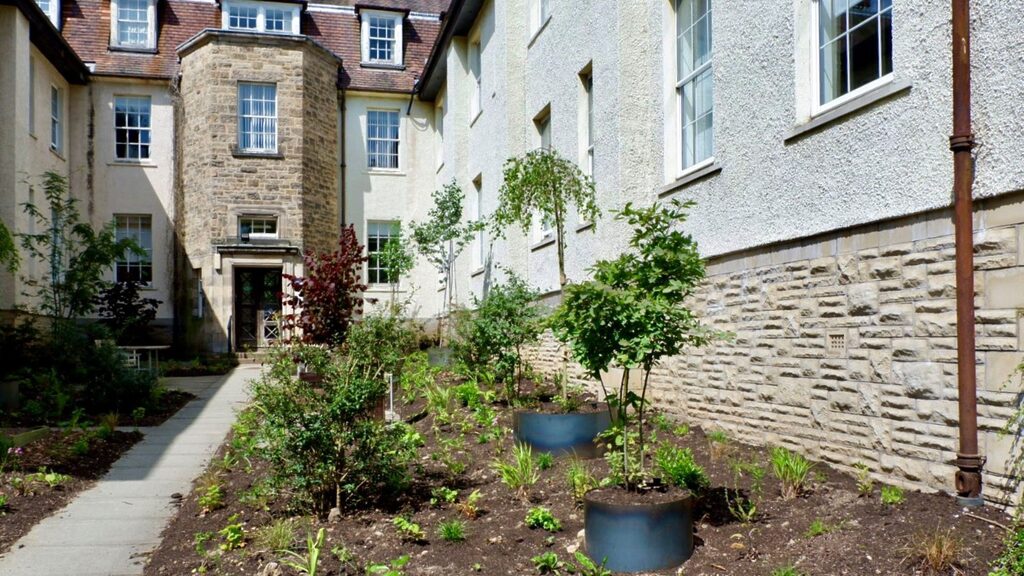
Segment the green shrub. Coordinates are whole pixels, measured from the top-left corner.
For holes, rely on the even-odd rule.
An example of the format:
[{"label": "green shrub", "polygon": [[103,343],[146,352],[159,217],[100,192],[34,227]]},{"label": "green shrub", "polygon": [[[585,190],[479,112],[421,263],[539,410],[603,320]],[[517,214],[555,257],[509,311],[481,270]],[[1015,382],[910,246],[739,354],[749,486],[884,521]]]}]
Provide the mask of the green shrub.
[{"label": "green shrub", "polygon": [[547,470],[554,466],[554,462],[555,462],[553,454],[550,452],[544,452],[537,455],[537,465],[540,470]]},{"label": "green shrub", "polygon": [[459,491],[442,486],[431,490],[430,506],[439,506],[444,503],[451,504],[455,502]]},{"label": "green shrub", "polygon": [[223,489],[220,484],[213,483],[207,486],[205,490],[198,499],[199,506],[205,511],[209,512],[223,507],[225,495]]},{"label": "green shrub", "polygon": [[398,382],[402,395],[402,399],[406,404],[410,404],[430,386],[435,383],[435,370],[430,366],[427,352],[417,351],[405,357]]},{"label": "green shrub", "polygon": [[561,524],[559,520],[555,518],[549,509],[542,507],[534,507],[529,510],[525,519],[525,523],[527,527],[532,529],[537,528],[542,528],[549,532],[557,532],[561,530]]},{"label": "green shrub", "polygon": [[883,505],[892,506],[896,506],[902,504],[905,500],[904,490],[896,486],[883,486],[881,489],[881,501]]},{"label": "green shrub", "polygon": [[[295,368],[290,348],[280,348],[273,353],[271,366],[252,386],[253,399],[260,417],[255,435],[264,455],[270,460],[273,477],[279,486],[290,488],[300,503],[319,511],[342,504],[358,505],[372,499],[391,495],[405,487],[409,480],[408,465],[415,456],[415,437],[409,434],[407,425],[388,425],[370,416],[385,390],[384,382],[379,377],[380,361],[353,358],[344,354],[335,354],[323,369],[323,382],[317,387],[301,384],[294,378]],[[350,329],[350,337],[359,331],[357,325]]]},{"label": "green shrub", "polygon": [[399,534],[403,539],[411,541],[421,541],[425,539],[426,534],[420,525],[402,516],[398,516],[393,519],[392,523],[396,528]]},{"label": "green shrub", "polygon": [[536,569],[539,574],[550,574],[555,575],[560,574],[560,571],[565,568],[564,562],[560,561],[556,553],[549,551],[536,556],[531,559]]},{"label": "green shrub", "polygon": [[782,484],[781,489],[783,499],[791,499],[797,497],[803,489],[813,466],[814,465],[801,455],[781,447],[773,447],[770,452],[770,458],[773,471]]},{"label": "green shrub", "polygon": [[568,464],[566,472],[566,477],[570,490],[575,502],[582,503],[585,493],[597,486],[597,480],[582,461],[574,457]]},{"label": "green shrub", "polygon": [[1001,555],[994,563],[988,576],[1018,576],[1024,573],[1024,524],[1018,524],[1007,535],[1005,541],[1006,550]]},{"label": "green shrub", "polygon": [[664,445],[656,451],[654,459],[655,465],[660,472],[662,479],[669,484],[680,487],[684,487],[695,493],[701,492],[710,485],[710,481],[703,468],[696,463],[691,450],[668,445]]}]

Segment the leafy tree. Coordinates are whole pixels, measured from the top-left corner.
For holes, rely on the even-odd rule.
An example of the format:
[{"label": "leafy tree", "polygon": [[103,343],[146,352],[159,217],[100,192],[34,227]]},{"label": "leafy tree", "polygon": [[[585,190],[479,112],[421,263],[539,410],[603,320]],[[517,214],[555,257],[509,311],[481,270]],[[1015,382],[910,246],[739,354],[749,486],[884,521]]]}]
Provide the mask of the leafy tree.
[{"label": "leafy tree", "polygon": [[376,258],[377,262],[387,271],[387,278],[391,291],[390,304],[391,312],[397,312],[397,294],[400,281],[402,277],[407,275],[413,268],[415,264],[415,256],[407,239],[403,234],[400,224],[396,224],[393,233],[381,247],[379,252],[370,258]]},{"label": "leafy tree", "polygon": [[19,257],[14,239],[11,233],[4,224],[0,221],[0,266],[6,266],[11,273],[17,270],[19,262]]},{"label": "leafy tree", "polygon": [[416,244],[417,251],[431,263],[445,278],[445,310],[446,314],[450,311],[454,297],[452,272],[455,261],[477,232],[483,228],[483,222],[471,221],[463,221],[463,205],[465,194],[454,181],[431,193],[434,204],[428,213],[428,221],[421,223],[411,223],[412,238]]},{"label": "leafy tree", "polygon": [[117,261],[125,258],[128,253],[146,255],[135,242],[129,239],[117,240],[113,221],[97,231],[90,223],[81,221],[76,201],[68,195],[67,178],[51,171],[44,174],[42,186],[46,202],[45,211],[30,203],[24,204],[24,211],[39,224],[40,232],[36,234],[20,234],[21,245],[31,257],[45,264],[50,276],[44,279],[25,277],[23,282],[39,300],[40,311],[59,320],[65,320],[86,316],[94,309],[97,295],[108,285],[103,277]]},{"label": "leafy tree", "polygon": [[535,217],[553,221],[555,230],[559,271],[559,283],[562,288],[568,283],[565,271],[565,232],[566,216],[569,208],[574,206],[581,218],[594,223],[601,214],[596,204],[594,184],[591,178],[583,174],[577,166],[550,149],[537,149],[505,162],[503,173],[503,184],[499,192],[499,206],[493,217],[493,227],[496,234],[501,234],[507,226],[517,224],[528,234]]},{"label": "leafy tree", "polygon": [[[625,369],[617,391],[613,396],[605,390],[610,410],[616,411],[615,426],[619,437],[612,442],[616,450],[621,450],[623,469],[622,479],[627,488],[634,488],[643,479],[644,467],[643,417],[650,373],[662,358],[678,354],[686,346],[702,346],[714,337],[682,303],[704,277],[705,267],[692,237],[672,228],[686,219],[686,210],[693,205],[675,200],[666,206],[655,204],[647,208],[635,208],[628,203],[615,217],[633,227],[629,250],[613,260],[600,260],[592,268],[593,280],[565,287],[564,300],[551,318],[551,328],[560,340],[569,344],[573,356],[591,376],[600,381],[600,373],[613,365]],[[629,369],[640,368],[644,372],[640,395],[630,389]],[[639,470],[631,470],[630,441],[638,437]],[[634,410],[638,434],[629,432],[629,407]]]},{"label": "leafy tree", "polygon": [[283,327],[295,334],[301,331],[303,342],[338,345],[343,342],[354,318],[362,313],[363,301],[362,293],[367,287],[362,280],[363,263],[368,260],[363,247],[358,241],[354,228],[352,225],[342,230],[337,250],[329,253],[315,253],[309,250],[304,256],[305,276],[283,275],[293,291],[283,297],[283,303],[296,311],[284,317]]},{"label": "leafy tree", "polygon": [[543,308],[535,302],[538,294],[516,275],[510,273],[505,283],[493,286],[483,300],[473,299],[476,309],[465,330],[463,339],[453,344],[454,351],[457,357],[471,368],[489,366],[495,367],[499,378],[505,382],[508,401],[515,401],[519,396],[519,386],[524,370],[523,348],[539,339],[543,324]]},{"label": "leafy tree", "polygon": [[126,344],[138,342],[146,326],[155,319],[161,301],[151,298],[142,298],[139,293],[139,283],[134,281],[113,283],[102,291],[97,299],[98,313],[110,327],[116,340]]}]

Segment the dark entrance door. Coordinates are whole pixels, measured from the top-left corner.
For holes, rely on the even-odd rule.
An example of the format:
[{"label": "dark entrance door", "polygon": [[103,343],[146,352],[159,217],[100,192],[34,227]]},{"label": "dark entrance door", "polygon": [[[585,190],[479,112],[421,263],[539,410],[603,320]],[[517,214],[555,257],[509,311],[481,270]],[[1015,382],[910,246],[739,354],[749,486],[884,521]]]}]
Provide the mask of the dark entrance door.
[{"label": "dark entrance door", "polygon": [[236,345],[239,350],[253,349],[268,346],[280,336],[280,315],[281,307],[280,296],[282,281],[281,276],[282,272],[281,268],[235,268],[234,304]]}]

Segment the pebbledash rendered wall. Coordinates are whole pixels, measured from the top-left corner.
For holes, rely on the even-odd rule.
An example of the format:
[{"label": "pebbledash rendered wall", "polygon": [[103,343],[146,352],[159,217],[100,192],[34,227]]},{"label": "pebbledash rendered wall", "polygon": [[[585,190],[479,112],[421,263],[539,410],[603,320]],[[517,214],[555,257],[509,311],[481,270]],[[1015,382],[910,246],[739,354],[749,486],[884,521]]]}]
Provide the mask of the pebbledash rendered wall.
[{"label": "pebbledash rendered wall", "polygon": [[[729,432],[735,438],[752,443],[787,446],[843,469],[862,461],[884,480],[922,489],[951,491],[958,437],[953,219],[947,209],[715,259],[708,263],[708,277],[690,303],[709,328],[731,332],[733,338],[664,361],[651,377],[652,402],[679,420]],[[1014,371],[1024,357],[1024,192],[983,202],[977,211],[975,240],[979,443],[987,458],[985,498],[997,502],[1020,497],[1019,480],[1011,472],[1019,439],[1000,433],[1022,391],[1021,376]],[[549,336],[533,355],[536,366],[547,373],[561,367],[561,353]],[[596,387],[576,370],[577,381]]]}]

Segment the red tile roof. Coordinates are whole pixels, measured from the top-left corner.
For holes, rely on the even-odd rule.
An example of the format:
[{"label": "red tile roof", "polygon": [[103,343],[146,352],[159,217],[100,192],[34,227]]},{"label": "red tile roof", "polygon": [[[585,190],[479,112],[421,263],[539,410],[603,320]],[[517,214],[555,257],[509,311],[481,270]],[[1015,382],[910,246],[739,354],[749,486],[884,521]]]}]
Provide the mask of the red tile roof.
[{"label": "red tile roof", "polygon": [[[62,5],[63,35],[83,61],[95,63],[95,75],[172,78],[178,71],[177,47],[206,28],[220,28],[220,5],[184,0],[158,0],[158,39],[156,52],[136,52],[111,49],[109,45],[110,25],[110,0],[63,0]],[[421,74],[440,27],[440,22],[415,18],[406,20],[403,26],[405,67],[397,70],[361,67],[359,16],[346,12],[313,10],[302,13],[301,31],[330,50],[342,60],[341,84],[344,88],[374,91],[410,92],[413,88],[415,79]],[[371,0],[366,4],[438,14],[447,7],[449,0]],[[355,6],[357,0],[327,0],[323,2],[341,6]]]}]

